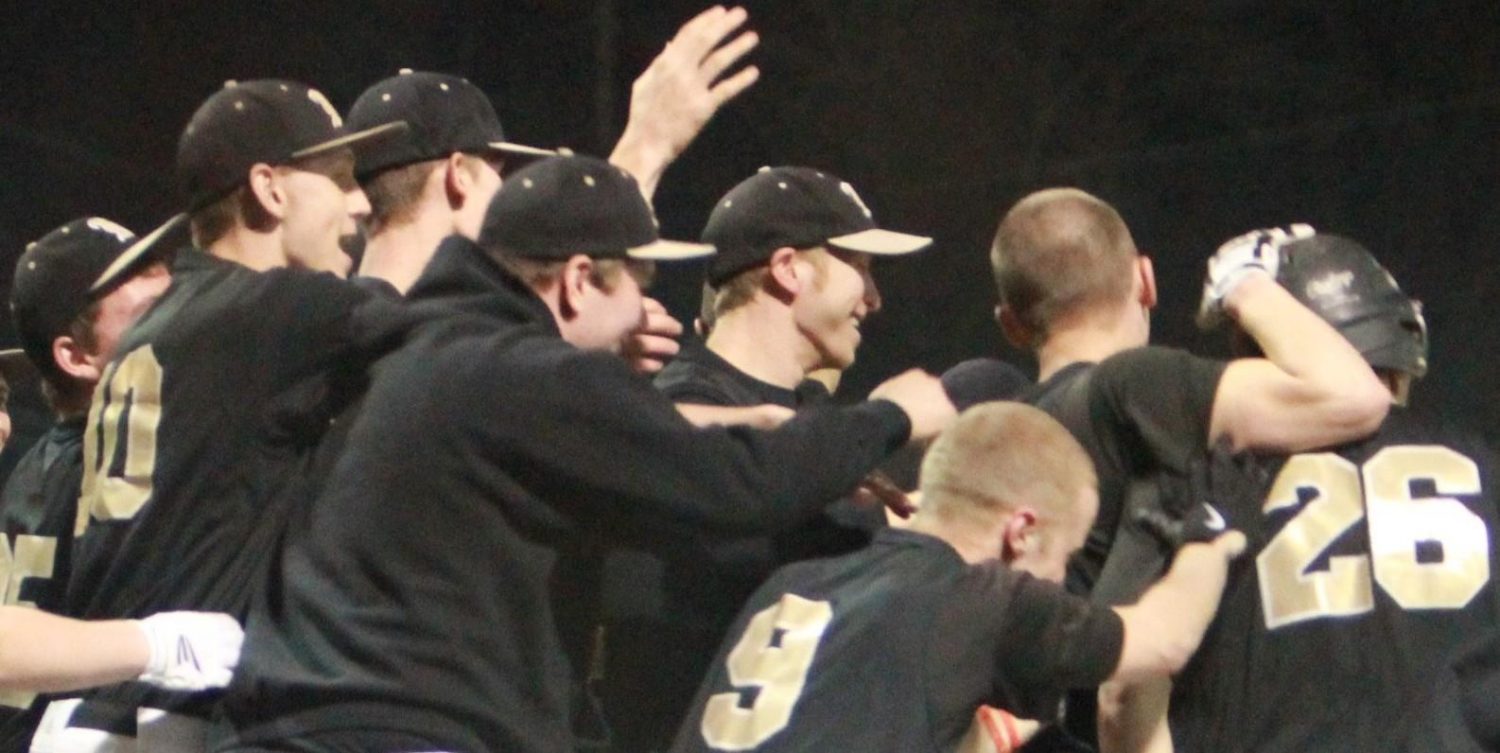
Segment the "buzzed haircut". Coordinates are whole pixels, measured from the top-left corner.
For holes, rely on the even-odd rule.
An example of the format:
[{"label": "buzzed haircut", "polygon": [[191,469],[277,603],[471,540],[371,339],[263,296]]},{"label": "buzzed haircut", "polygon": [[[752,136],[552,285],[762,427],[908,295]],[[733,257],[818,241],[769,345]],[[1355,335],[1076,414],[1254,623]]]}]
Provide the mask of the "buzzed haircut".
[{"label": "buzzed haircut", "polygon": [[1076,506],[1080,491],[1098,486],[1093,464],[1085,450],[1063,426],[1038,408],[1015,402],[982,403],[964,412],[935,442],[922,463],[920,481],[924,508],[940,516],[961,517],[975,513],[987,515],[1011,510],[1024,503],[1058,519],[1078,514]]},{"label": "buzzed haircut", "polygon": [[1000,301],[1039,337],[1046,338],[1050,328],[1060,317],[1122,302],[1130,293],[1134,281],[1129,270],[1138,253],[1129,231],[1119,213],[1107,203],[1077,188],[1055,188],[1038,191],[1023,198],[1007,212],[996,234],[990,256]]},{"label": "buzzed haircut", "polygon": [[361,186],[372,206],[368,221],[374,228],[408,221],[414,217],[417,205],[427,181],[432,172],[440,167],[444,160],[428,160],[385,170],[362,182]]}]

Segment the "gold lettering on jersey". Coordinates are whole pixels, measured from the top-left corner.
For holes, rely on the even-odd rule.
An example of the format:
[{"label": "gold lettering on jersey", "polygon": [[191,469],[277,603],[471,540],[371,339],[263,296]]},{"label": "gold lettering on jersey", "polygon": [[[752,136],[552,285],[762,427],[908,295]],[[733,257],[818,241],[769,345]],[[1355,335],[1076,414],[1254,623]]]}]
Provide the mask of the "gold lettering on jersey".
[{"label": "gold lettering on jersey", "polygon": [[[132,351],[124,358],[110,365],[96,388],[86,426],[84,442],[84,469],[75,535],[82,536],[90,520],[120,520],[132,518],[150,498],[156,458],[156,435],[161,413],[162,370],[151,346],[147,345]],[[123,458],[118,474],[114,469],[116,458]]]},{"label": "gold lettering on jersey", "polygon": [[[1452,495],[1472,495],[1480,492],[1479,468],[1471,459],[1443,446],[1403,446],[1383,449],[1364,465],[1363,474],[1369,517],[1370,540],[1376,578],[1382,588],[1405,609],[1455,609],[1465,607],[1490,579],[1489,534],[1482,519]],[[1411,481],[1430,480],[1439,496],[1415,499],[1411,492]],[[1427,562],[1421,561],[1417,548],[1425,541],[1433,554]]]},{"label": "gold lettering on jersey", "polygon": [[[1484,520],[1452,495],[1481,494],[1479,469],[1472,460],[1447,447],[1406,445],[1383,448],[1359,468],[1331,452],[1290,457],[1262,507],[1266,514],[1299,504],[1298,490],[1310,490],[1315,496],[1273,537],[1256,559],[1262,605],[1267,627],[1272,629],[1309,619],[1358,614],[1374,609],[1376,583],[1403,609],[1459,609],[1468,604],[1490,579],[1489,534]],[[1330,556],[1328,570],[1307,570],[1344,532],[1364,519],[1367,523],[1371,554]],[[1417,499],[1410,488],[1414,481],[1431,481],[1438,495]]]},{"label": "gold lettering on jersey", "polygon": [[[36,608],[34,603],[21,600],[22,585],[27,578],[49,579],[53,576],[57,545],[57,538],[24,534],[16,536],[12,547],[10,537],[0,533],[0,604]],[[13,691],[0,693],[0,706],[22,709],[29,708],[36,695],[31,693]]]},{"label": "gold lettering on jersey", "polygon": [[737,751],[753,748],[787,726],[805,684],[817,647],[833,616],[829,602],[810,600],[788,593],[779,602],[757,613],[748,624],[744,634],[729,654],[726,661],[730,683],[736,688],[758,688],[759,692],[750,708],[741,708],[741,692],[716,693],[707,700],[700,731],[709,747],[720,750]]},{"label": "gold lettering on jersey", "polygon": [[1294,507],[1300,502],[1299,494],[1305,489],[1315,496],[1268,543],[1256,560],[1263,609],[1269,629],[1313,618],[1364,613],[1374,607],[1368,556],[1360,555],[1329,557],[1327,570],[1308,570],[1311,565],[1337,538],[1363,518],[1358,470],[1351,462],[1331,453],[1296,455],[1289,459],[1276,480],[1263,506],[1264,513]]}]

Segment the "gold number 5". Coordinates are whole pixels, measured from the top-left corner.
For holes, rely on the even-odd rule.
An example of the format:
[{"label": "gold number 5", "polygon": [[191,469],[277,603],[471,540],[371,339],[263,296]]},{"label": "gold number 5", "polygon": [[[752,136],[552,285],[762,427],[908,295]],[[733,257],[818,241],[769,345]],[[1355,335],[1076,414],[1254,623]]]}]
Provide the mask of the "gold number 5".
[{"label": "gold number 5", "polygon": [[[152,491],[152,479],[156,458],[156,434],[161,415],[162,370],[151,346],[147,345],[133,351],[123,359],[109,365],[96,389],[86,426],[84,445],[84,470],[74,536],[82,536],[91,518],[98,520],[131,519],[148,500]],[[117,456],[123,452],[123,466],[117,475],[114,470]]]},{"label": "gold number 5", "polygon": [[819,642],[832,619],[831,605],[827,602],[809,600],[788,593],[777,603],[757,613],[727,658],[730,683],[737,688],[757,687],[760,691],[748,709],[740,707],[741,693],[736,691],[713,695],[707,702],[701,727],[705,742],[712,748],[733,751],[747,750],[762,743],[789,723],[794,707],[802,691]]},{"label": "gold number 5", "polygon": [[[1442,446],[1392,446],[1379,451],[1360,468],[1332,453],[1295,455],[1288,460],[1262,507],[1266,513],[1298,505],[1300,492],[1312,493],[1312,499],[1275,535],[1256,559],[1266,627],[1273,629],[1310,619],[1359,614],[1374,609],[1373,579],[1403,609],[1458,609],[1464,607],[1490,578],[1489,534],[1484,521],[1453,496],[1480,493],[1479,469],[1471,459]],[[1307,570],[1347,530],[1367,517],[1371,554],[1328,556],[1328,570]],[[1412,482],[1430,482],[1436,495],[1415,497]]]}]

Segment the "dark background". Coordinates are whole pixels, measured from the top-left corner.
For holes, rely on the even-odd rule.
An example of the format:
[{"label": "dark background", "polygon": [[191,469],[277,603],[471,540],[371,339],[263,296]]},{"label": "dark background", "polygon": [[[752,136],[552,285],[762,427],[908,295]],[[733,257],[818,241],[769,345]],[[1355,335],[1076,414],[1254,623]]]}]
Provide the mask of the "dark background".
[{"label": "dark background", "polygon": [[[845,394],[857,395],[907,365],[941,369],[963,358],[994,353],[1026,363],[1003,345],[990,316],[995,297],[985,257],[998,217],[1021,195],[1047,185],[1078,185],[1117,205],[1155,265],[1163,297],[1154,322],[1157,342],[1219,352],[1219,342],[1192,329],[1203,259],[1222,239],[1250,228],[1301,220],[1366,242],[1428,310],[1433,367],[1416,400],[1490,433],[1500,417],[1491,371],[1497,338],[1488,306],[1497,291],[1497,120],[1500,116],[1500,2],[1273,2],[901,0],[834,2],[747,2],[762,43],[751,60],[763,70],[760,83],[724,111],[666,176],[656,201],[666,235],[695,236],[715,198],[762,164],[810,164],[851,180],[887,227],[935,235],[937,246],[925,254],[878,265],[887,310],[868,324],[860,361],[846,377]],[[0,6],[0,281],[6,285],[23,244],[75,216],[100,213],[143,232],[178,209],[170,170],[177,134],[197,105],[226,79],[277,76],[318,85],[343,110],[367,85],[404,67],[462,73],[490,92],[514,141],[607,154],[623,123],[630,82],[702,2],[395,0],[360,2],[47,2]],[[657,293],[686,321],[696,308],[699,268],[665,269]],[[46,420],[21,405],[18,418],[32,427]]]}]

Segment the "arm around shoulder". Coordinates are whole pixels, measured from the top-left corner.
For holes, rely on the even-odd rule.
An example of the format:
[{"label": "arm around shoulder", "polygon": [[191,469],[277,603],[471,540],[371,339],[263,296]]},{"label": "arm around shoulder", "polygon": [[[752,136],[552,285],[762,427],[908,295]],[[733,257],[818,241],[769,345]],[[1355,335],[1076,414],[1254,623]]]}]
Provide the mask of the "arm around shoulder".
[{"label": "arm around shoulder", "polygon": [[1216,611],[1226,583],[1229,563],[1243,551],[1246,543],[1243,534],[1232,530],[1209,543],[1190,543],[1180,550],[1169,572],[1133,606],[1115,608],[1124,625],[1124,638],[1120,659],[1110,680],[1128,683],[1144,679],[1169,676],[1182,668],[1195,652]]}]

